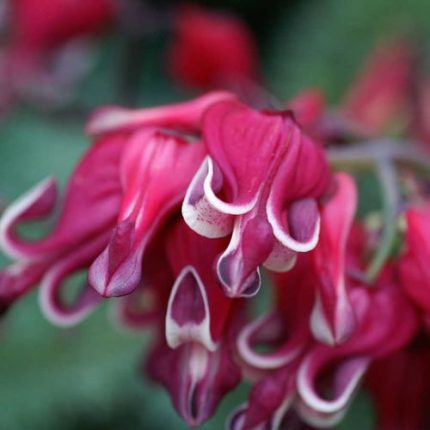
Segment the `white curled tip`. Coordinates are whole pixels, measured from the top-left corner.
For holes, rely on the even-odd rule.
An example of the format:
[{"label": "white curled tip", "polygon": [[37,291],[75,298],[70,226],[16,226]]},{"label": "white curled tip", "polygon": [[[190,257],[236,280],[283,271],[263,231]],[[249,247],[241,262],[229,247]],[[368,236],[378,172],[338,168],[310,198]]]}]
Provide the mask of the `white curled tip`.
[{"label": "white curled tip", "polygon": [[174,349],[187,342],[196,342],[202,344],[208,351],[215,351],[217,346],[212,337],[210,327],[210,313],[207,294],[201,278],[193,266],[188,265],[182,269],[174,284],[169,298],[166,316],[166,340],[168,345]]},{"label": "white curled tip", "polygon": [[62,286],[63,279],[67,274],[61,264],[58,264],[46,274],[41,283],[39,291],[39,303],[42,311],[46,318],[54,324],[61,327],[68,327],[76,325],[82,321],[98,306],[102,299],[93,288],[86,284],[82,286],[78,297],[73,304],[67,304],[63,302],[60,290]]},{"label": "white curled tip", "polygon": [[222,187],[223,179],[221,171],[217,168],[212,159],[208,156],[207,161],[207,174],[204,180],[203,186],[205,195],[210,205],[211,205],[220,212],[231,215],[242,215],[254,208],[258,200],[258,192],[250,201],[245,204],[236,204],[228,203],[222,200],[216,195],[216,191]]},{"label": "white curled tip", "polygon": [[214,91],[190,101],[153,108],[131,109],[115,106],[106,107],[98,110],[92,115],[87,123],[85,130],[87,134],[91,136],[103,134],[111,132],[129,130],[136,127],[153,126],[192,129],[200,129],[203,113],[213,104],[225,100],[234,99],[235,97],[232,93],[221,91]]},{"label": "white curled tip", "polygon": [[12,258],[26,260],[39,257],[36,244],[33,248],[34,254],[30,250],[32,247],[30,242],[27,247],[22,241],[14,236],[13,228],[20,222],[25,221],[36,220],[50,214],[55,206],[57,198],[57,184],[55,178],[49,177],[44,180],[35,186],[7,207],[0,220],[0,246],[6,254]]},{"label": "white curled tip", "polygon": [[[308,355],[299,369],[297,379],[297,387],[298,393],[303,404],[303,410],[312,411],[312,415],[314,419],[319,416],[323,421],[323,418],[328,419],[330,415],[335,416],[345,410],[351,401],[370,363],[370,358],[363,356],[339,359],[333,378],[333,388],[334,398],[330,400],[325,399],[317,393],[316,386],[316,381],[320,373],[324,371],[324,367],[318,362],[318,357],[312,354]],[[331,364],[327,361],[326,365]]]},{"label": "white curled tip", "polygon": [[303,350],[303,344],[288,343],[284,345],[276,351],[272,353],[266,353],[262,354],[257,352],[253,349],[253,338],[257,335],[260,330],[264,330],[273,323],[274,315],[270,315],[266,316],[263,316],[246,325],[241,331],[237,339],[237,347],[240,357],[248,364],[259,369],[276,369],[284,366],[293,361]]},{"label": "white curled tip", "polygon": [[204,192],[203,184],[208,173],[209,156],[202,163],[195,175],[187,190],[182,206],[182,215],[185,221],[190,228],[197,233],[202,236],[210,238],[218,238],[227,236],[233,230],[233,217],[218,210],[210,204]]},{"label": "white curled tip", "polygon": [[339,345],[347,341],[352,336],[356,329],[357,325],[357,319],[353,308],[346,294],[340,294],[335,302],[332,318],[329,319],[325,314],[320,294],[317,293],[314,306],[310,318],[310,324],[311,330],[315,338],[322,343],[332,346]]},{"label": "white curled tip", "polygon": [[275,213],[273,206],[269,199],[266,210],[268,220],[272,227],[275,238],[285,247],[296,252],[307,252],[313,250],[318,243],[320,231],[320,215],[316,217],[314,225],[312,227],[312,231],[309,237],[306,241],[300,241],[293,238],[289,233],[283,224],[283,223]]}]

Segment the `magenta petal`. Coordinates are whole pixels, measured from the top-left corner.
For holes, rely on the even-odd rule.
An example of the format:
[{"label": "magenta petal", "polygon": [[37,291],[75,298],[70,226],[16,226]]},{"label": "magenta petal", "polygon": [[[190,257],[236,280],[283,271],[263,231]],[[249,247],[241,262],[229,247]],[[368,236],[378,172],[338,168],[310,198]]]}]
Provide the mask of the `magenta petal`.
[{"label": "magenta petal", "polygon": [[260,288],[261,282],[259,270],[259,266],[266,261],[272,250],[274,241],[271,229],[264,216],[262,218],[257,209],[247,214],[236,219],[230,243],[228,247],[220,257],[217,264],[217,273],[226,293],[230,297],[250,297],[256,294]]},{"label": "magenta petal", "polygon": [[3,213],[0,224],[0,241],[3,251],[13,258],[28,258],[31,254],[31,250],[27,249],[27,244],[14,234],[14,228],[21,222],[37,220],[46,216],[50,215],[54,208],[57,200],[57,185],[55,179],[49,178],[37,185],[9,206]]},{"label": "magenta petal", "polygon": [[148,108],[136,110],[128,109],[120,107],[107,107],[96,111],[89,120],[86,126],[86,133],[90,135],[97,135],[117,131],[131,130],[142,127],[158,127],[191,130],[199,130],[204,112],[214,103],[223,100],[234,99],[234,95],[227,92],[218,91],[207,94],[188,102],[164,106],[156,108]]},{"label": "magenta petal", "polygon": [[85,270],[100,251],[105,245],[108,239],[108,234],[104,234],[74,251],[58,261],[48,270],[42,280],[39,292],[39,299],[42,310],[47,318],[54,323],[61,326],[69,326],[77,324],[82,320],[99,304],[102,299],[100,295],[85,283],[82,287],[79,293],[72,303],[66,303],[61,294],[69,287],[65,282],[68,277],[81,270]]},{"label": "magenta petal", "polygon": [[294,327],[292,331],[287,338],[275,351],[266,353],[260,353],[255,350],[253,346],[271,342],[271,338],[276,338],[280,332],[286,331],[285,322],[278,314],[272,314],[270,315],[261,317],[245,326],[241,331],[237,339],[237,347],[241,358],[248,364],[259,369],[277,369],[290,363],[301,354],[308,343],[308,335],[301,330],[298,326]]},{"label": "magenta petal", "polygon": [[135,289],[139,283],[141,278],[141,260],[143,252],[143,246],[137,251],[131,252],[135,236],[134,224],[127,220],[125,220],[118,224],[111,236],[108,247],[98,256],[91,266],[89,274],[89,281],[99,294],[105,297],[119,296],[131,293]]},{"label": "magenta petal", "polygon": [[[353,397],[357,390],[370,361],[368,357],[338,358],[336,350],[326,349],[324,352],[322,348],[316,350],[308,355],[301,366],[298,373],[297,380],[297,387],[301,401],[298,406],[298,410],[301,417],[309,424],[318,427],[330,427],[336,425],[343,417]],[[324,379],[324,384],[329,385],[319,389],[326,389],[330,386],[331,398],[326,398],[318,392],[317,383],[320,378]],[[330,369],[331,373],[327,374]]]},{"label": "magenta petal", "polygon": [[356,326],[356,318],[348,294],[345,275],[346,246],[356,209],[357,195],[354,180],[348,175],[344,173],[337,173],[336,178],[338,187],[335,195],[327,202],[322,211],[322,223],[320,241],[314,253],[316,268],[320,281],[320,287],[317,292],[317,298],[311,320],[312,329],[316,338],[322,342],[332,345],[342,343],[350,337]]},{"label": "magenta petal", "polygon": [[209,186],[205,187],[206,195],[212,205],[224,213],[235,214],[242,214],[248,212],[255,204],[265,181],[273,168],[276,160],[286,145],[286,131],[284,125],[284,118],[280,115],[265,115],[233,100],[220,102],[212,106],[205,115],[203,133],[205,142],[213,164],[209,166],[209,176],[220,174],[224,180],[225,196],[216,196]]},{"label": "magenta petal", "polygon": [[143,254],[148,242],[168,215],[182,200],[188,185],[204,156],[204,149],[202,145],[189,143],[179,138],[151,130],[144,130],[135,133],[130,139],[123,153],[121,164],[121,177],[124,189],[123,203],[119,215],[119,221],[108,246],[92,265],[89,276],[90,284],[102,295],[108,297],[128,294],[138,287],[141,277],[141,267]]},{"label": "magenta petal", "polygon": [[291,135],[289,139],[288,151],[281,163],[274,179],[267,203],[267,217],[272,226],[275,237],[285,246],[297,252],[305,252],[314,248],[318,241],[320,222],[316,199],[324,193],[329,183],[330,175],[327,163],[323,151],[297,128],[292,128]]},{"label": "magenta petal", "polygon": [[121,193],[118,170],[119,159],[125,141],[122,136],[107,138],[93,145],[82,159],[76,168],[69,182],[58,222],[52,232],[47,236],[39,240],[29,240],[18,236],[13,230],[19,222],[33,220],[45,216],[54,209],[56,198],[56,186],[52,180],[45,181],[24,197],[7,209],[2,220],[2,246],[15,257],[29,259],[37,259],[57,256],[64,253],[108,229],[112,226],[118,213]]},{"label": "magenta petal", "polygon": [[41,262],[24,262],[16,263],[5,268],[0,273],[0,315],[8,309],[13,303],[13,302],[26,293],[36,284],[40,281],[51,262],[42,260]]},{"label": "magenta petal", "polygon": [[[232,231],[233,225],[233,216],[227,215],[213,207],[208,200],[204,191],[204,183],[208,173],[208,166],[209,160],[206,158],[191,182],[184,199],[182,207],[182,214],[185,221],[190,228],[200,235],[210,238],[217,238],[226,236]],[[221,181],[214,190],[218,191],[222,184]]]},{"label": "magenta petal", "polygon": [[198,426],[211,417],[215,411],[220,401],[225,394],[237,386],[241,378],[240,369],[231,359],[231,352],[225,344],[213,352],[208,352],[201,344],[189,343],[173,350],[164,345],[159,346],[150,356],[147,365],[147,371],[152,378],[162,384],[169,392],[176,410],[187,423],[192,426]]},{"label": "magenta petal", "polygon": [[210,317],[208,300],[204,285],[198,274],[192,266],[186,266],[179,275],[173,287],[169,301],[166,316],[166,336],[167,344],[172,348],[176,348],[182,344],[188,342],[198,342],[205,346],[209,351],[214,351],[217,347],[212,338],[210,330]]}]

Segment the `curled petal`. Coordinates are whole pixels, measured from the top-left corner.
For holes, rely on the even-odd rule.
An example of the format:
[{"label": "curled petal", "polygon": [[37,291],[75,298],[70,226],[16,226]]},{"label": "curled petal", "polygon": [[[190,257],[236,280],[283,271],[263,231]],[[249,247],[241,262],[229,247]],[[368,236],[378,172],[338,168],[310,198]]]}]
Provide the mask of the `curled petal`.
[{"label": "curled petal", "polygon": [[14,234],[15,227],[22,222],[36,220],[45,217],[51,213],[55,207],[57,199],[57,185],[55,179],[51,178],[47,178],[18,199],[5,210],[0,221],[0,244],[2,248],[10,257],[19,259],[31,257],[31,252],[34,248],[29,250],[26,246],[28,244]]},{"label": "curled petal", "polygon": [[[324,428],[333,426],[339,422],[343,416],[367,369],[370,361],[368,357],[355,357],[340,359],[336,357],[336,353],[328,349],[324,352],[318,349],[308,355],[299,369],[297,377],[297,389],[302,401],[299,405],[299,412],[302,418],[311,425]],[[319,387],[322,390],[329,388],[333,398],[327,400],[322,393],[318,391],[318,379],[325,379],[325,384],[329,381],[328,387]]]},{"label": "curled petal", "polygon": [[188,143],[178,138],[149,130],[143,130],[136,133],[128,142],[121,161],[121,174],[124,190],[123,203],[120,211],[118,224],[107,247],[91,266],[89,276],[90,284],[102,295],[107,297],[127,295],[137,288],[141,278],[142,257],[149,240],[155,233],[169,213],[176,207],[183,198],[188,184],[203,159],[204,149],[202,145]]},{"label": "curled petal", "polygon": [[[175,302],[180,312],[193,318],[199,313],[190,306],[200,305],[200,310],[204,312],[211,330],[202,337],[206,339],[214,339],[207,343],[206,348],[213,349],[208,345],[218,342],[225,332],[226,326],[232,311],[232,305],[233,301],[224,294],[221,283],[217,277],[214,268],[216,258],[225,246],[226,241],[222,239],[208,239],[194,233],[181,219],[169,232],[167,247],[167,253],[168,261],[176,278],[175,287],[177,286],[181,293],[175,298]],[[173,301],[173,290],[169,297]],[[176,299],[188,297],[186,301]]]},{"label": "curled petal", "polygon": [[[234,101],[224,101],[213,105],[208,111],[204,119],[204,141],[207,148],[212,162],[208,164],[208,175],[205,181],[205,193],[211,204],[219,210],[228,214],[242,214],[248,212],[255,204],[264,183],[275,167],[277,159],[281,156],[287,145],[287,134],[289,130],[284,125],[284,118],[280,115],[265,115]],[[224,195],[219,196],[215,194],[211,181],[217,182],[220,175],[222,179]]]},{"label": "curled petal", "polygon": [[[210,238],[215,238],[227,236],[233,230],[233,217],[224,213],[213,207],[207,198],[204,189],[205,180],[208,174],[208,166],[211,162],[210,159],[206,158],[197,172],[187,190],[182,207],[182,214],[185,221],[192,230],[201,235]],[[218,191],[222,184],[220,181],[216,186],[215,190]]]},{"label": "curled petal", "polygon": [[273,314],[261,317],[253,321],[242,329],[237,340],[237,345],[240,356],[246,363],[259,369],[277,369],[290,363],[298,357],[303,351],[307,344],[308,336],[300,330],[293,330],[291,334],[287,338],[274,352],[266,353],[259,353],[254,348],[255,344],[260,344],[262,341],[267,343],[270,338],[276,337],[283,328],[283,322],[278,315]]},{"label": "curled petal", "polygon": [[108,239],[108,234],[105,234],[86,244],[57,262],[47,271],[42,280],[39,292],[39,299],[41,308],[47,318],[58,326],[71,326],[76,324],[83,320],[101,301],[102,297],[85,283],[72,303],[67,303],[64,299],[64,291],[71,287],[65,283],[66,279],[78,271],[86,269],[93,259],[105,245]]},{"label": "curled petal", "polygon": [[320,287],[317,294],[317,298],[311,319],[311,324],[315,337],[322,342],[333,345],[344,342],[354,332],[356,325],[355,316],[348,295],[345,279],[346,246],[355,213],[357,197],[355,185],[353,179],[345,173],[339,173],[336,177],[338,188],[335,194],[323,208],[322,213],[322,224],[320,241],[314,253],[316,268],[320,281]]},{"label": "curled petal", "polygon": [[0,314],[7,311],[14,301],[26,293],[36,284],[40,281],[49,266],[50,262],[44,260],[40,262],[22,262],[16,263],[5,268],[0,273]]},{"label": "curled petal", "polygon": [[288,151],[280,165],[268,198],[267,207],[267,219],[272,226],[275,237],[285,246],[297,252],[307,252],[315,247],[319,238],[320,218],[316,198],[320,197],[327,189],[330,178],[327,162],[321,149],[310,139],[301,133],[298,128],[294,128],[289,139]]},{"label": "curled petal", "polygon": [[224,100],[234,99],[234,95],[227,92],[217,91],[219,92],[212,92],[188,102],[176,104],[155,108],[149,108],[138,110],[133,110],[120,107],[107,107],[96,111],[87,123],[85,132],[89,135],[96,135],[119,131],[130,130],[140,127],[158,127],[180,129],[191,131],[198,131],[201,126],[202,117],[206,110],[213,104],[219,101]]},{"label": "curled petal", "polygon": [[45,181],[6,210],[1,223],[1,244],[13,257],[25,259],[38,259],[58,256],[112,227],[119,210],[121,193],[118,170],[120,154],[123,148],[124,140],[122,136],[116,136],[107,138],[93,145],[82,159],[76,168],[68,185],[59,220],[51,233],[41,240],[30,240],[20,237],[13,231],[21,221],[28,221],[38,219],[47,215],[54,209],[57,197],[55,182],[51,178]]},{"label": "curled petal", "polygon": [[214,351],[217,346],[212,338],[210,331],[210,315],[207,295],[201,279],[193,267],[187,266],[183,270],[178,277],[173,287],[169,301],[166,316],[166,336],[167,344],[172,348],[176,348],[182,344],[188,342],[198,342],[205,346],[207,350]]},{"label": "curled petal", "polygon": [[270,227],[265,220],[253,211],[237,219],[236,219],[230,243],[218,260],[216,270],[227,296],[232,297],[250,297],[255,295],[258,291],[261,285],[261,281],[259,269],[259,265],[266,261],[272,250],[274,241]]}]

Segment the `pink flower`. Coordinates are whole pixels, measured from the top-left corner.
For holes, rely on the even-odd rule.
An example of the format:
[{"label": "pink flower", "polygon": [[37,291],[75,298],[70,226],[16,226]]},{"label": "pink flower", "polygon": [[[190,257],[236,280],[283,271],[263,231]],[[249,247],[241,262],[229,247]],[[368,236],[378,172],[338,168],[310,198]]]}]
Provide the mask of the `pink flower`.
[{"label": "pink flower", "polygon": [[[357,317],[357,329],[347,341],[338,347],[334,347],[311,341],[308,336],[302,336],[301,350],[291,359],[272,367],[275,373],[267,373],[252,389],[248,403],[238,409],[229,421],[230,428],[235,430],[275,428],[284,422],[295,419],[293,411],[309,426],[319,428],[333,427],[342,419],[369,366],[374,360],[388,356],[404,347],[414,336],[418,327],[415,312],[396,283],[395,273],[390,266],[372,289],[355,286],[351,292],[351,302]],[[267,325],[259,328],[264,344],[269,339],[280,339],[277,330],[287,329],[287,325],[279,326]],[[239,337],[238,350],[243,360],[258,368],[259,364],[268,364],[270,359],[262,357],[260,363],[243,350],[240,339],[249,328],[246,326]],[[298,318],[302,309],[302,319],[307,322],[311,312],[297,302],[289,303],[290,309],[296,305]],[[305,278],[307,267],[303,264],[300,270]],[[296,272],[293,279],[298,279],[300,275]],[[289,277],[289,273],[283,276],[286,282]],[[299,269],[299,265],[291,273]]]},{"label": "pink flower", "polygon": [[174,79],[188,86],[204,88],[224,87],[231,87],[245,80],[255,80],[257,73],[256,45],[248,28],[240,19],[226,13],[212,12],[196,6],[187,6],[179,9],[174,17],[173,42],[168,54],[169,70]]},{"label": "pink flower", "polygon": [[321,148],[301,131],[289,114],[253,110],[234,100],[227,100],[215,104],[207,111],[203,123],[203,138],[208,154],[188,189],[182,208],[184,219],[193,230],[206,237],[223,237],[232,233],[230,243],[218,260],[217,272],[227,294],[232,297],[251,296],[258,291],[260,284],[259,265],[263,264],[271,270],[284,271],[293,265],[295,252],[305,252],[314,248],[318,240],[320,221],[318,205],[330,182],[329,168]]},{"label": "pink flower", "polygon": [[427,428],[430,417],[428,410],[428,400],[430,396],[430,369],[428,365],[430,358],[429,339],[419,335],[409,347],[373,364],[370,368],[366,380],[366,385],[369,390],[376,409],[376,429],[381,430],[411,430]]},{"label": "pink flower", "polygon": [[0,226],[1,244],[6,253],[18,262],[2,271],[0,277],[1,302],[5,308],[41,280],[41,304],[49,318],[60,324],[72,324],[83,318],[99,299],[99,295],[86,286],[75,304],[67,306],[61,294],[64,279],[77,271],[90,268],[88,281],[101,296],[108,296],[128,294],[140,285],[143,254],[150,240],[162,226],[169,213],[179,208],[187,187],[205,154],[204,146],[187,137],[182,137],[160,129],[164,125],[173,127],[188,124],[189,130],[197,126],[198,118],[212,101],[225,96],[221,93],[209,95],[183,105],[158,108],[156,116],[151,108],[138,118],[141,123],[123,132],[119,131],[102,134],[101,125],[110,131],[115,124],[112,120],[113,109],[98,114],[93,118],[99,125],[98,133],[100,137],[79,163],[69,183],[59,219],[53,231],[44,239],[33,241],[21,237],[15,229],[20,223],[44,218],[54,210],[57,198],[55,182],[51,179],[45,181],[9,207],[4,214]]},{"label": "pink flower", "polygon": [[179,414],[191,425],[198,425],[211,417],[222,397],[239,383],[241,378],[240,369],[234,361],[232,345],[237,325],[241,318],[240,303],[226,297],[212,268],[216,256],[222,249],[224,243],[223,239],[211,240],[196,235],[180,220],[168,234],[167,247],[167,264],[176,279],[173,285],[157,285],[158,290],[167,288],[170,293],[167,305],[164,309],[165,317],[165,333],[160,333],[146,365],[146,370],[153,379],[166,387]]},{"label": "pink flower", "polygon": [[62,91],[64,95],[65,86],[71,78],[70,63],[66,74],[64,70],[50,70],[55,56],[65,52],[69,49],[71,55],[76,55],[76,48],[72,48],[73,43],[85,37],[97,35],[107,28],[113,21],[115,11],[113,0],[76,0],[72,1],[64,0],[9,0],[10,6],[10,32],[5,53],[1,67],[1,84],[3,103],[10,103],[16,92],[30,95],[43,89],[46,96],[55,98],[53,86],[63,84]]},{"label": "pink flower", "polygon": [[333,345],[342,343],[349,338],[355,329],[356,325],[354,311],[350,303],[346,271],[347,244],[355,214],[357,199],[357,193],[354,181],[350,176],[344,173],[337,173],[336,178],[337,188],[334,195],[323,206],[321,212],[321,232],[318,244],[313,253],[318,288],[316,290],[316,300],[311,317],[311,327],[316,338],[321,342]]},{"label": "pink flower", "polygon": [[427,205],[420,208],[410,208],[406,214],[407,229],[406,238],[406,249],[399,262],[399,269],[403,287],[410,298],[426,315],[426,319],[430,314],[430,268],[428,263],[430,256],[430,206]]},{"label": "pink flower", "polygon": [[344,115],[356,125],[364,134],[379,134],[392,123],[394,118],[402,113],[409,102],[411,87],[413,59],[411,47],[403,40],[393,40],[380,43],[365,65],[363,70],[349,91],[342,108]]}]

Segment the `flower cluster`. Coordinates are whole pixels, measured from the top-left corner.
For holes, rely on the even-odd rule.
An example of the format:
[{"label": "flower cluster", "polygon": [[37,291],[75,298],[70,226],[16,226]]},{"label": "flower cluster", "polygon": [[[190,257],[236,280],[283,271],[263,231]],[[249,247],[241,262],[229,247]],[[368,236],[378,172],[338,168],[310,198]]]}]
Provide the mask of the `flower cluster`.
[{"label": "flower cluster", "polygon": [[[380,231],[357,217],[358,190],[353,176],[336,168],[336,163],[371,159],[372,149],[358,159],[360,145],[347,144],[353,140],[382,134],[405,106],[410,74],[407,47],[385,49],[377,53],[335,117],[327,113],[319,93],[307,92],[286,104],[285,110],[255,110],[229,92],[213,92],[184,103],[137,110],[109,106],[93,113],[85,129],[94,142],[74,170],[60,205],[55,180],[48,178],[6,209],[0,224],[0,243],[5,253],[16,261],[0,273],[0,306],[4,311],[38,283],[41,307],[48,319],[62,326],[80,323],[103,299],[117,302],[117,316],[123,324],[138,330],[152,328],[153,342],[142,369],[169,392],[175,409],[191,425],[198,425],[212,417],[222,397],[246,379],[253,383],[248,400],[231,414],[227,427],[233,430],[253,430],[295,428],[331,428],[342,419],[363,381],[375,398],[380,430],[423,428],[426,412],[423,401],[429,393],[427,358],[429,354],[430,300],[430,209],[411,166],[424,163],[408,148],[406,180],[410,202],[393,207],[389,177],[400,148],[374,143],[374,163],[380,171],[386,205],[387,224]],[[60,207],[56,223],[50,234],[38,240],[26,239],[19,231],[20,224],[45,219]],[[391,253],[390,245],[398,214],[407,224],[404,247]],[[68,278],[85,269],[89,275],[73,301],[67,300]],[[256,315],[252,308],[261,288],[271,290],[271,309],[263,315]],[[421,137],[425,132],[415,114],[408,132]]]}]

